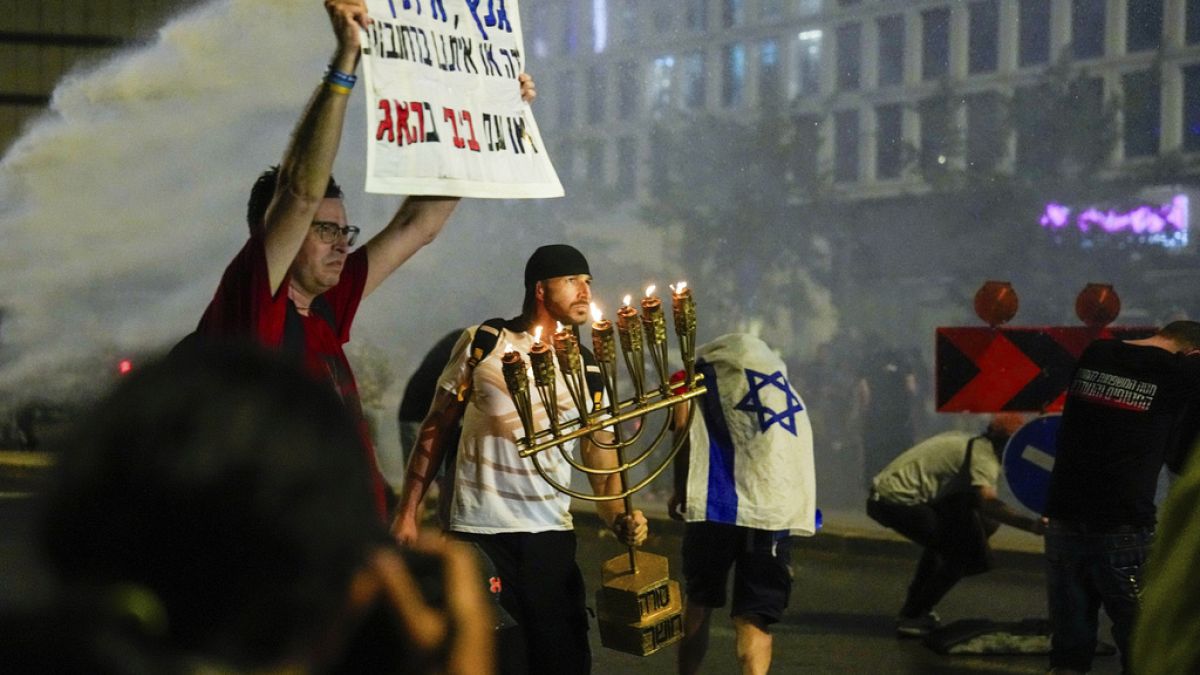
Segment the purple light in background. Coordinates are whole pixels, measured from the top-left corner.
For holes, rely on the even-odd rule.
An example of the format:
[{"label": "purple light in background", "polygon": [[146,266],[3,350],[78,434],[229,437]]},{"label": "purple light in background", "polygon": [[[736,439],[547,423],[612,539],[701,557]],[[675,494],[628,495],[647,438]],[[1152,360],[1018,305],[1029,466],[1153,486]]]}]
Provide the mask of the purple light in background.
[{"label": "purple light in background", "polygon": [[[1140,206],[1125,212],[1113,210],[1103,211],[1094,207],[1086,208],[1073,221],[1080,231],[1087,233],[1094,227],[1111,234],[1128,231],[1135,235],[1147,235],[1146,241],[1170,247],[1186,245],[1189,216],[1187,196],[1181,194],[1173,197],[1169,203],[1161,206]],[[1071,220],[1071,208],[1052,202],[1047,204],[1039,222],[1042,227],[1055,230],[1067,227]]]}]

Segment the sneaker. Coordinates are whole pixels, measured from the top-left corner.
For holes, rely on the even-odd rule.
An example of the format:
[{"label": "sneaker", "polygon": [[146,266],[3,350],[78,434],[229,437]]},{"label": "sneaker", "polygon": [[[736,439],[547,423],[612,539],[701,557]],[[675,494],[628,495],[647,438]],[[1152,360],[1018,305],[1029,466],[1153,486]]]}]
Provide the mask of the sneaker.
[{"label": "sneaker", "polygon": [[899,637],[924,637],[940,625],[940,619],[937,614],[931,611],[923,615],[915,617],[910,617],[898,616],[896,620],[896,632]]}]

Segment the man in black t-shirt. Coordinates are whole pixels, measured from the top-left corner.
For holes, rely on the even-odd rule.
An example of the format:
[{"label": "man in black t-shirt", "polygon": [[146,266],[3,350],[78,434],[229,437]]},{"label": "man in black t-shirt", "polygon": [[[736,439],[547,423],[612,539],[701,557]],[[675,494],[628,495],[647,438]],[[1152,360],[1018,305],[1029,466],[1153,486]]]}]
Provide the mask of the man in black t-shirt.
[{"label": "man in black t-shirt", "polygon": [[1125,671],[1129,672],[1128,653],[1129,636],[1141,591],[1141,570],[1153,539],[1156,520],[1154,497],[1158,476],[1167,454],[1179,444],[1186,413],[1200,402],[1200,323],[1176,320],[1149,338],[1128,341],[1102,340],[1091,344],[1081,356],[1067,394],[1045,514],[1051,520],[1046,535],[1048,601],[1052,631],[1051,668],[1054,673],[1088,672],[1096,646],[1098,610],[1101,604],[1113,622],[1113,638],[1120,650]]}]

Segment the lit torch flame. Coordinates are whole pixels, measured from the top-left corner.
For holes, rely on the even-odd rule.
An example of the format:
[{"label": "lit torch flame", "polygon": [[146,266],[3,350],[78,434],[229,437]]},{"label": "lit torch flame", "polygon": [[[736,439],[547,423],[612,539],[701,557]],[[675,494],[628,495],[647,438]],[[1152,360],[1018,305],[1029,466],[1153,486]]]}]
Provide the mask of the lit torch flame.
[{"label": "lit torch flame", "polygon": [[623,301],[623,305],[627,307],[629,306],[632,300],[632,296],[628,294],[624,296]]},{"label": "lit torch flame", "polygon": [[543,329],[541,325],[537,325],[535,329],[534,334],[534,339],[535,343],[540,343]]},{"label": "lit torch flame", "polygon": [[514,346],[510,343],[506,342],[504,353],[506,355],[514,351]]},{"label": "lit torch flame", "polygon": [[686,289],[687,285],[686,281],[681,281],[674,285],[669,286],[675,294],[682,294],[685,289]]},{"label": "lit torch flame", "polygon": [[656,285],[652,284],[646,288],[645,295],[647,298],[651,297],[656,289]]},{"label": "lit torch flame", "polygon": [[602,315],[601,311],[597,305],[594,302],[590,303],[592,317],[595,322],[600,322],[602,319]]},{"label": "lit torch flame", "polygon": [[564,327],[562,323],[557,321],[556,322],[556,332],[560,333],[564,331]]}]

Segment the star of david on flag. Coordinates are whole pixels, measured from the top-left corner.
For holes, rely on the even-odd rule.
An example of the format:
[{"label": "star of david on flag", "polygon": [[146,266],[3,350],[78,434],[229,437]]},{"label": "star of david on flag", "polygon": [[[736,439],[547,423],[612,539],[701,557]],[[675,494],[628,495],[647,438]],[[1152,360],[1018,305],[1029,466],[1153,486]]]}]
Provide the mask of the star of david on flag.
[{"label": "star of david on flag", "polygon": [[[765,433],[771,425],[777,423],[794,436],[797,436],[796,415],[805,410],[800,400],[781,371],[768,374],[748,369],[744,369],[749,387],[749,391],[735,406],[736,410],[757,414],[760,431]],[[764,404],[760,394],[767,387],[773,387],[783,392],[786,397],[787,408],[778,412]]]}]

